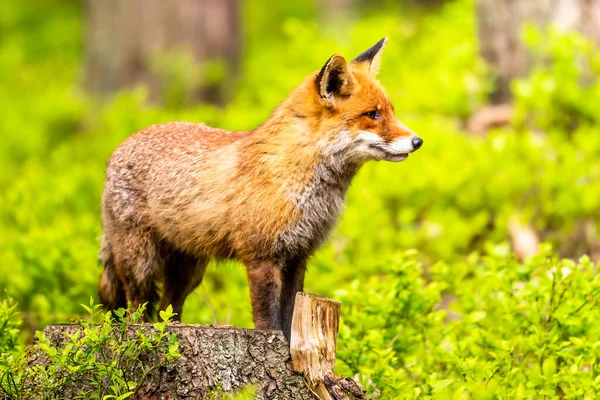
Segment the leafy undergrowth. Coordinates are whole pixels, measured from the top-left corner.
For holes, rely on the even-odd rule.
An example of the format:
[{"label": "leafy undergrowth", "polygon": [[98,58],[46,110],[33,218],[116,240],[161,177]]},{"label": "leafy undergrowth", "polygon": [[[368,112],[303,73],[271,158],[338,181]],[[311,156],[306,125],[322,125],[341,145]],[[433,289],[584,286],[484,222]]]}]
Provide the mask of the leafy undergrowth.
[{"label": "leafy undergrowth", "polygon": [[[501,246],[492,249],[485,255],[473,253],[464,261],[452,263],[438,262],[424,271],[414,252],[401,253],[385,264],[385,273],[353,282],[335,293],[343,305],[338,350],[337,372],[360,380],[372,399],[428,398],[435,399],[535,399],[540,398],[593,399],[600,390],[600,276],[597,266],[584,256],[577,262],[558,258],[546,244],[539,255],[521,263],[507,253],[507,249]],[[135,382],[127,378],[144,353],[156,352],[157,368],[179,356],[176,338],[165,330],[165,323],[154,324],[158,332],[151,337],[140,334],[134,337],[123,336],[130,325],[138,320],[143,310],[120,310],[115,321],[110,313],[102,314],[93,303],[87,308],[94,320],[102,319],[102,325],[80,322],[82,330],[71,336],[64,347],[54,347],[40,332],[35,346],[50,358],[50,365],[33,367],[26,365],[30,352],[20,353],[15,305],[5,301],[0,308],[0,324],[10,328],[0,332],[4,340],[0,360],[0,387],[10,399],[54,398],[61,393],[65,384],[85,379],[89,385],[82,398],[128,398],[143,381]],[[254,389],[250,388],[234,398],[253,398]],[[99,361],[98,353],[108,358]]]},{"label": "leafy undergrowth", "polygon": [[[131,329],[134,324],[145,324],[140,320],[146,307],[123,309],[102,313],[101,306],[96,304],[91,300],[89,306],[82,305],[89,314],[89,320],[81,321],[74,325],[73,334],[65,333],[66,340],[58,344],[54,343],[40,331],[36,332],[37,339],[35,344],[19,355],[14,347],[4,346],[0,355],[0,396],[12,400],[74,398],[83,399],[122,400],[132,397],[148,375],[154,370],[173,362],[180,356],[177,336],[166,329],[173,316],[171,307],[161,312],[162,322],[153,323],[154,333],[148,334],[142,329]],[[14,324],[14,304],[7,302],[0,307],[0,323]],[[151,367],[144,366],[143,360],[149,356],[152,360]],[[17,333],[12,329],[9,333],[13,340]],[[36,362],[32,362],[32,354],[37,354]]]},{"label": "leafy undergrowth", "polygon": [[428,282],[422,276],[422,267],[410,253],[399,256],[385,275],[354,283],[346,290],[338,293],[343,304],[338,356],[338,369],[351,376],[357,374],[373,396],[385,399],[408,398],[461,399],[537,399],[541,398],[592,399],[600,392],[600,278],[597,267],[585,256],[577,262],[559,259],[545,248],[540,255],[522,263],[505,254],[505,250],[496,248],[496,254],[482,256],[472,253],[466,261],[450,264],[440,262],[430,268]]}]

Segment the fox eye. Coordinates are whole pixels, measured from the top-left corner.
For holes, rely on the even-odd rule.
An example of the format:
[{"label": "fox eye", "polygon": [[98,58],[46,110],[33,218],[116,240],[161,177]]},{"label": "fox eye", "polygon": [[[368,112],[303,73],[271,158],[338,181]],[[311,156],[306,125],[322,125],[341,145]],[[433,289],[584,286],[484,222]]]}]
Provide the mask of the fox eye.
[{"label": "fox eye", "polygon": [[363,114],[363,116],[369,117],[368,118],[376,121],[380,119],[381,118],[381,114],[377,110],[373,110]]}]

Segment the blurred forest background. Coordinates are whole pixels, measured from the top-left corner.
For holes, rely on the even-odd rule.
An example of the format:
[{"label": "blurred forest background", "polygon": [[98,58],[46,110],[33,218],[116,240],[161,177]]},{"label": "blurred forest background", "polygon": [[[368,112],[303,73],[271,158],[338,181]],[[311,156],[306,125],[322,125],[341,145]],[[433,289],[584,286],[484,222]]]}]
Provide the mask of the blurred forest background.
[{"label": "blurred forest background", "polygon": [[[600,387],[600,280],[595,263],[600,259],[600,51],[600,0],[262,0],[98,1],[47,0],[40,2],[4,0],[0,8],[0,253],[0,287],[18,302],[24,338],[49,323],[66,322],[81,315],[91,295],[96,298],[99,274],[100,201],[106,163],[112,151],[128,136],[147,125],[175,120],[200,122],[226,129],[251,129],[259,125],[301,79],[319,69],[334,52],[352,59],[385,35],[389,38],[379,78],[394,102],[398,118],[425,140],[424,148],[401,164],[372,163],[365,166],[350,189],[345,213],[327,245],[310,261],[305,290],[343,301],[338,372],[358,376],[372,396],[383,398],[594,398]],[[231,324],[252,328],[245,270],[236,264],[210,266],[202,286],[186,301],[183,322]]]}]

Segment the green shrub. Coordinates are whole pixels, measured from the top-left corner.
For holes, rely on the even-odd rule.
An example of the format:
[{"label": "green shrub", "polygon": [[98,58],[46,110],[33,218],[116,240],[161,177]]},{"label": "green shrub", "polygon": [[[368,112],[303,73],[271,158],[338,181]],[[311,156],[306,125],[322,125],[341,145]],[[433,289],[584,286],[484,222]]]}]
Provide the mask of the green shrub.
[{"label": "green shrub", "polygon": [[19,331],[20,321],[17,317],[18,314],[16,310],[17,305],[12,298],[8,297],[0,303],[0,368],[10,363],[15,354],[19,354],[22,349],[22,344],[20,338],[20,329]]},{"label": "green shrub", "polygon": [[[339,370],[351,375],[359,374],[371,393],[386,399],[399,398],[474,399],[495,398],[563,398],[568,399],[593,398],[600,389],[600,340],[600,277],[597,267],[585,256],[577,263],[570,260],[559,260],[547,249],[523,264],[502,253],[483,256],[472,254],[466,261],[453,264],[439,263],[430,268],[431,282],[424,281],[420,264],[414,261],[414,256],[405,254],[392,263],[385,276],[373,277],[365,282],[354,282],[350,290],[339,293],[343,304],[338,356]],[[447,297],[448,307],[439,308],[441,297]]]},{"label": "green shrub", "polygon": [[[0,384],[1,394],[12,400],[37,398],[42,399],[69,398],[119,400],[130,398],[143,383],[146,376],[156,369],[164,366],[181,356],[178,352],[179,342],[175,334],[171,334],[166,328],[173,315],[170,307],[160,313],[164,321],[153,325],[156,331],[149,336],[143,328],[143,321],[140,328],[132,328],[134,324],[139,323],[146,307],[123,309],[112,312],[100,313],[101,305],[97,305],[91,300],[89,306],[81,305],[89,314],[89,321],[80,321],[70,334],[65,332],[67,340],[58,344],[52,342],[41,332],[36,332],[37,340],[33,346],[18,359],[0,366]],[[150,356],[153,361],[152,368],[144,367],[142,360]],[[30,358],[33,353],[37,353],[38,360],[32,363]],[[138,381],[133,381],[133,376],[142,376]],[[100,318],[102,323],[93,323]]]}]

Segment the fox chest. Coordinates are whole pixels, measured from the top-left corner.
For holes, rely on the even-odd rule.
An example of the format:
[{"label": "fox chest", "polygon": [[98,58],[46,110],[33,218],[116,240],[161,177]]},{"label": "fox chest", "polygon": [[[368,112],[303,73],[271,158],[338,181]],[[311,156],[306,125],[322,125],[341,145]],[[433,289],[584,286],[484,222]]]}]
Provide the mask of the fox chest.
[{"label": "fox chest", "polygon": [[320,174],[300,192],[296,194],[292,200],[297,217],[283,232],[278,235],[276,246],[278,255],[281,259],[287,260],[308,257],[325,242],[329,234],[335,225],[343,209],[347,190],[350,182],[350,177],[331,176]]}]

